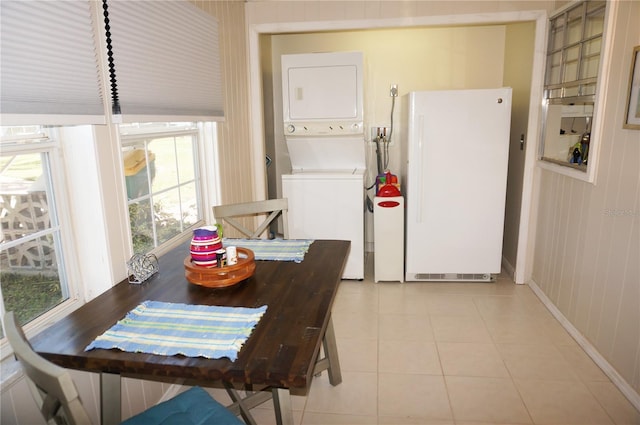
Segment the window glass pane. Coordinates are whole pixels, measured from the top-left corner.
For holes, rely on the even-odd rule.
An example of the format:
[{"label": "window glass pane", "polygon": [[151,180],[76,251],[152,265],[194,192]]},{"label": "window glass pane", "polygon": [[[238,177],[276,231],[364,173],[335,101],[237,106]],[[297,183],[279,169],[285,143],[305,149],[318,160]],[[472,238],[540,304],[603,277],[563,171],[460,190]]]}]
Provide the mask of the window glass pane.
[{"label": "window glass pane", "polygon": [[602,38],[600,37],[587,41],[583,45],[583,55],[580,72],[580,79],[594,78],[597,77],[599,69],[599,63],[601,47]]},{"label": "window glass pane", "polygon": [[555,51],[561,49],[564,44],[564,18],[563,16],[553,20],[551,23],[550,40],[549,44],[550,50]]},{"label": "window glass pane", "polygon": [[[60,238],[60,229],[53,211],[53,197],[50,190],[49,159],[47,152],[7,152],[3,150],[0,162],[0,213],[2,228],[0,239],[0,279],[2,287],[2,297],[6,311],[14,311],[20,324],[25,324],[69,298],[65,282],[59,269],[57,254],[61,249]],[[13,131],[3,131],[3,136],[9,136]]]},{"label": "window glass pane", "polygon": [[176,149],[179,154],[177,154],[179,178],[182,184],[195,179],[195,169],[193,159],[195,157],[193,151],[193,139],[192,135],[187,137],[180,137],[176,139]]},{"label": "window glass pane", "polygon": [[576,46],[566,50],[565,55],[565,62],[563,78],[563,82],[567,82],[576,81],[578,78],[578,63],[580,48],[580,46]]},{"label": "window glass pane", "polygon": [[[149,124],[134,124],[121,127],[121,132],[128,132],[124,137],[123,156],[125,163],[125,178],[127,185],[132,242],[135,253],[145,253],[177,236],[202,219],[197,167],[197,155],[198,131],[195,125],[188,123],[153,123]],[[139,164],[136,169],[132,164]]]},{"label": "window glass pane", "polygon": [[155,157],[155,166],[157,173],[155,178],[152,183],[152,190],[156,192],[169,189],[179,184],[178,175],[175,138],[165,138],[153,139],[148,143],[148,147],[151,156]]},{"label": "window glass pane", "polygon": [[547,74],[547,79],[546,84],[549,85],[557,84],[561,82],[561,66],[562,52],[558,52],[551,55],[548,59],[548,66],[549,66]]},{"label": "window glass pane", "polygon": [[144,143],[139,143],[131,146],[123,151],[125,179],[128,199],[135,199],[149,194],[150,183],[149,180],[153,181],[155,177],[155,157],[153,152],[146,152]]},{"label": "window glass pane", "polygon": [[184,229],[194,225],[200,218],[197,213],[200,210],[198,206],[197,187],[195,181],[193,182],[182,186],[181,191],[181,203],[184,207],[181,213]]},{"label": "window glass pane", "polygon": [[182,222],[181,218],[182,214],[181,201],[181,192],[178,188],[164,192],[154,197],[154,211],[157,233],[157,243],[160,245],[165,242],[178,235],[182,232]]},{"label": "window glass pane", "polygon": [[567,38],[566,45],[570,45],[578,42],[582,39],[583,35],[582,7],[576,7],[568,12]]},{"label": "window glass pane", "polygon": [[596,36],[602,34],[604,29],[604,8],[597,13],[592,15],[587,16],[585,24],[585,38]]},{"label": "window glass pane", "polygon": [[581,94],[585,96],[594,95],[595,95],[596,91],[596,83],[594,82],[595,83],[586,84],[582,86],[581,90]]},{"label": "window glass pane", "polygon": [[147,253],[155,247],[154,241],[155,241],[153,217],[150,198],[148,199],[137,202],[129,203],[129,214],[133,248],[135,253]]}]

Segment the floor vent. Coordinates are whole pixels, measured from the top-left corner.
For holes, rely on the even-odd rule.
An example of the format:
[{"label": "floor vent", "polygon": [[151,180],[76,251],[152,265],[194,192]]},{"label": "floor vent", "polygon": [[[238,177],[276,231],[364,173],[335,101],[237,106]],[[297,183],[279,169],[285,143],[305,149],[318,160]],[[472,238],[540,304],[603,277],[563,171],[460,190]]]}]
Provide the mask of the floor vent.
[{"label": "floor vent", "polygon": [[414,275],[416,280],[427,281],[460,281],[483,282],[491,282],[496,279],[490,274],[478,274],[468,273],[464,274],[448,273],[441,274],[435,273],[420,273]]}]

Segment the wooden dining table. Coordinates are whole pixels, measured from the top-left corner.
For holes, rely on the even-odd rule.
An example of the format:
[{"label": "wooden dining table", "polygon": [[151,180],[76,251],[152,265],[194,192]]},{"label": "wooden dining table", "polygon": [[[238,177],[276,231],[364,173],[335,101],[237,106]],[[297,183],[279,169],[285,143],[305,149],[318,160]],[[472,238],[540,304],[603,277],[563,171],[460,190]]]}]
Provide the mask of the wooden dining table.
[{"label": "wooden dining table", "polygon": [[[101,390],[101,424],[106,425],[119,423],[121,418],[121,376],[226,388],[234,402],[229,407],[251,423],[249,409],[272,398],[275,408],[277,423],[287,425],[292,424],[291,395],[307,395],[314,375],[327,369],[331,385],[338,385],[342,380],[331,316],[331,310],[350,248],[350,241],[316,240],[311,245],[302,262],[282,261],[257,261],[254,275],[232,286],[216,289],[191,283],[185,279],[184,259],[189,255],[189,244],[185,243],[158,258],[159,272],[142,284],[132,284],[124,280],[32,338],[31,343],[36,352],[55,364],[66,368],[99,373]],[[267,305],[267,310],[239,352],[235,362],[225,358],[210,359],[201,357],[169,356],[121,351],[117,349],[96,349],[85,351],[87,346],[138,305],[147,300],[176,303],[254,308]]]}]

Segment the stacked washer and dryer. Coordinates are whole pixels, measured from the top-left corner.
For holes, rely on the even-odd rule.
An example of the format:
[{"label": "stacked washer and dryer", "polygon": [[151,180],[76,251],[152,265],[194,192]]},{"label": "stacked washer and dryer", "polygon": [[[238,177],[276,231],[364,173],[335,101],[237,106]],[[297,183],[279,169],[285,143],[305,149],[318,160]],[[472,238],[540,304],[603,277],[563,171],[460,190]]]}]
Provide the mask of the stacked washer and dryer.
[{"label": "stacked washer and dryer", "polygon": [[336,52],[282,55],[283,118],[285,138],[291,164],[291,173],[282,175],[282,196],[288,198],[289,206],[288,217],[289,237],[295,239],[338,239],[351,241],[351,249],[342,277],[346,279],[364,279],[364,202],[365,150],[363,111],[363,56],[361,52]]}]

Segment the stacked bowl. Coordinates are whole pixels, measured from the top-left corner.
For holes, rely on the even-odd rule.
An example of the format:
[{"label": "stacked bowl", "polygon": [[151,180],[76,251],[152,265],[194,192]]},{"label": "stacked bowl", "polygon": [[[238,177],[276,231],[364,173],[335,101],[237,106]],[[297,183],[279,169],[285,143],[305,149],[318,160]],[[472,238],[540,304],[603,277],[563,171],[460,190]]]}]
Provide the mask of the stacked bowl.
[{"label": "stacked bowl", "polygon": [[217,251],[222,249],[222,241],[218,234],[216,226],[204,226],[194,230],[190,248],[191,257],[193,264],[204,267],[217,267]]}]

